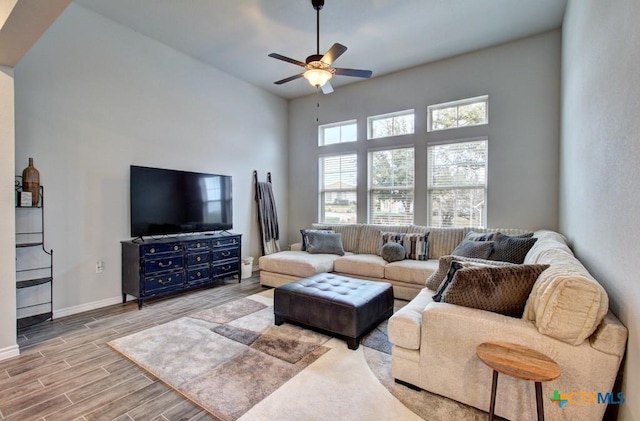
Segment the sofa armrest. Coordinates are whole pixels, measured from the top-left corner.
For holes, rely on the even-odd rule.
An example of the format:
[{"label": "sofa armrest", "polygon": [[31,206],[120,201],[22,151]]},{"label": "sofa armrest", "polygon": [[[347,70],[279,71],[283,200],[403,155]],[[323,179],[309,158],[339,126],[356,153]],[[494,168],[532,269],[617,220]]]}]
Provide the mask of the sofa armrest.
[{"label": "sofa armrest", "polygon": [[627,328],[609,311],[589,340],[592,347],[602,352],[615,356],[622,357],[625,351],[628,333]]},{"label": "sofa armrest", "polygon": [[421,292],[406,305],[400,309],[389,319],[388,328],[388,337],[390,342],[403,348],[416,350],[420,348],[421,335],[422,313],[429,304],[433,302],[432,296],[436,293],[424,287]]},{"label": "sofa armrest", "polygon": [[296,243],[294,243],[290,245],[290,250],[293,251],[302,251],[302,243],[300,242]]}]

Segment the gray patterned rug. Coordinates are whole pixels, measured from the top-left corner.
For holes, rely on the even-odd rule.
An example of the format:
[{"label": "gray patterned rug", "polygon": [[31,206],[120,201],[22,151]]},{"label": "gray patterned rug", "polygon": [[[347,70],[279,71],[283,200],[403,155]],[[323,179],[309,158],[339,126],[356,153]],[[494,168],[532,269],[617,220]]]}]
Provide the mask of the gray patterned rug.
[{"label": "gray patterned rug", "polygon": [[484,419],[486,414],[445,398],[425,392],[417,392],[394,383],[390,371],[391,344],[387,341],[385,321],[363,339],[357,351],[348,350],[344,342],[291,324],[273,325],[272,289],[216,307],[112,341],[109,345],[210,413],[223,420],[308,420],[347,419],[351,420],[390,419],[417,420]]}]

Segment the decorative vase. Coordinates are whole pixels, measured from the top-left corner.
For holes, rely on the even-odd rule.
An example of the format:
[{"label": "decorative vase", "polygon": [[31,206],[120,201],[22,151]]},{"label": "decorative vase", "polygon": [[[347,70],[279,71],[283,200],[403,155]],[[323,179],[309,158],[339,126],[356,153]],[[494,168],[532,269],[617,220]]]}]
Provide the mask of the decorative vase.
[{"label": "decorative vase", "polygon": [[40,175],[38,170],[34,167],[33,162],[33,158],[29,158],[29,163],[28,167],[23,170],[22,175],[22,190],[25,191],[31,192],[32,196],[32,206],[38,206],[40,198]]}]

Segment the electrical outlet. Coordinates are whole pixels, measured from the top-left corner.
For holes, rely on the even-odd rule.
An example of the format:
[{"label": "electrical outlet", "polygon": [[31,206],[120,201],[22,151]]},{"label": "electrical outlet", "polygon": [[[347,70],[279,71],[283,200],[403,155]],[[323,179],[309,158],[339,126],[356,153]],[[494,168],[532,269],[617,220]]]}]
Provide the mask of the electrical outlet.
[{"label": "electrical outlet", "polygon": [[102,260],[98,260],[96,263],[96,273],[102,273],[104,270],[104,263]]}]

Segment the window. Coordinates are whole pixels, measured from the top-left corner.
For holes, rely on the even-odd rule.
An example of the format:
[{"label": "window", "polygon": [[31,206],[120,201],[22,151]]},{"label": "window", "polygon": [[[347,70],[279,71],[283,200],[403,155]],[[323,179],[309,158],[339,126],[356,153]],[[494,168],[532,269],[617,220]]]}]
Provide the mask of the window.
[{"label": "window", "polygon": [[357,222],[357,158],[355,153],[351,154],[321,157],[319,160],[320,176],[320,221],[327,223],[353,223]]},{"label": "window", "polygon": [[434,145],[428,146],[428,199],[429,225],[440,227],[475,227],[486,226],[487,150],[487,139],[474,141]]},{"label": "window", "polygon": [[318,146],[322,146],[341,143],[354,142],[357,140],[357,120],[351,120],[349,121],[327,124],[318,126]]},{"label": "window", "polygon": [[368,139],[373,139],[414,133],[414,109],[370,117],[367,118],[368,130]]},{"label": "window", "polygon": [[428,119],[428,131],[436,131],[460,127],[488,124],[488,95],[479,97],[429,106],[427,109]]},{"label": "window", "polygon": [[414,148],[401,148],[399,149],[373,151],[369,153],[369,223],[378,224],[412,224],[414,211]]}]

